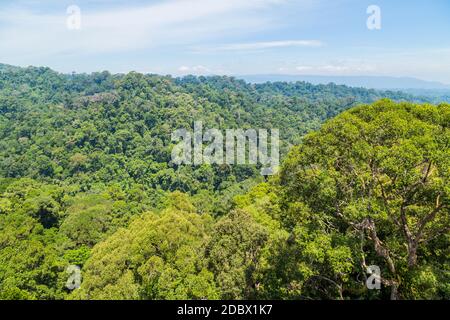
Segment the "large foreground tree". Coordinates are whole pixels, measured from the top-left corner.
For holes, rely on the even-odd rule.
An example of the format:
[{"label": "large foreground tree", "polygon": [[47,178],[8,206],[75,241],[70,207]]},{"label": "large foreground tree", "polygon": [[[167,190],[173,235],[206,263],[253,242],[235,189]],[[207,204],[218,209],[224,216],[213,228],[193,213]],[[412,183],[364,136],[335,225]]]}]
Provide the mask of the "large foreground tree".
[{"label": "large foreground tree", "polygon": [[[325,234],[343,236],[353,244],[354,257],[360,264],[362,275],[370,263],[381,266],[381,283],[390,288],[390,299],[405,298],[432,298],[450,294],[446,285],[449,280],[450,180],[450,105],[416,105],[409,103],[394,103],[388,100],[382,100],[372,105],[357,107],[326,123],[321,130],[307,136],[303,144],[293,149],[285,163],[280,176],[286,210],[295,216],[295,211],[309,211],[324,223],[318,228]],[[335,279],[327,279],[342,289]]]}]

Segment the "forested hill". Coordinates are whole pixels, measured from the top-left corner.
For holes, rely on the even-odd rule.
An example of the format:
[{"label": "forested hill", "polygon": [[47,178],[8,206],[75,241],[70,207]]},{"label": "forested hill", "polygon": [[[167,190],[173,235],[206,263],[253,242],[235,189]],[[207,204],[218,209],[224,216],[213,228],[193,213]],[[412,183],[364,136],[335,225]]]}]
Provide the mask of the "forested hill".
[{"label": "forested hill", "polygon": [[0,70],[0,176],[13,178],[26,177],[49,182],[59,181],[65,184],[77,184],[89,189],[95,183],[117,182],[124,188],[135,182],[150,187],[194,193],[200,190],[222,190],[230,185],[259,175],[257,168],[247,166],[225,167],[176,168],[170,161],[171,141],[171,131],[180,128],[192,128],[194,121],[203,121],[205,128],[217,128],[221,130],[232,128],[280,128],[283,156],[292,145],[298,144],[304,134],[319,127],[322,122],[359,103],[369,103],[384,97],[396,100],[413,100],[412,96],[397,92],[383,92],[333,85],[312,85],[304,82],[292,83],[270,83],[253,85],[228,77],[197,77],[173,78],[168,76],[146,75],[135,73],[113,75],[107,72],[69,75],[57,73],[48,68],[22,68],[3,66]]}]

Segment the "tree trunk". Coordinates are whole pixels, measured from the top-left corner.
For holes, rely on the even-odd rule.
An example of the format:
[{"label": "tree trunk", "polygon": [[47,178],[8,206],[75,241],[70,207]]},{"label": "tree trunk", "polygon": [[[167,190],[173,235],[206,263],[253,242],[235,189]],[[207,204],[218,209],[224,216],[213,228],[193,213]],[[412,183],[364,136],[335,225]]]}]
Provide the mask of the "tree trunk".
[{"label": "tree trunk", "polygon": [[398,284],[392,284],[391,287],[391,294],[390,299],[393,300],[398,300]]},{"label": "tree trunk", "polygon": [[408,267],[411,268],[415,267],[417,262],[417,243],[414,241],[412,241],[408,243]]}]

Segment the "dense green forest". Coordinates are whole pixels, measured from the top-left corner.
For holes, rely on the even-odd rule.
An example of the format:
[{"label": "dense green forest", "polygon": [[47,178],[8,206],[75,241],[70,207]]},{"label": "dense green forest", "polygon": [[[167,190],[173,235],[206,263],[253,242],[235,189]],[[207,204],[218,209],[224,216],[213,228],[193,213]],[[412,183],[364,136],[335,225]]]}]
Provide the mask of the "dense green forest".
[{"label": "dense green forest", "polygon": [[[334,85],[312,85],[305,82],[253,84],[227,77],[174,77],[131,73],[60,74],[47,68],[22,68],[0,65],[0,299],[405,299],[450,299],[450,104],[433,105],[426,99],[398,92],[380,91]],[[273,177],[262,177],[256,165],[176,165],[171,162],[171,133],[178,128],[191,128],[198,119],[208,128],[278,128],[280,132],[282,164],[280,172]],[[368,265],[378,265],[381,271],[381,290],[369,290],[366,286]],[[68,265],[80,266],[82,274],[81,288],[67,289]]]}]

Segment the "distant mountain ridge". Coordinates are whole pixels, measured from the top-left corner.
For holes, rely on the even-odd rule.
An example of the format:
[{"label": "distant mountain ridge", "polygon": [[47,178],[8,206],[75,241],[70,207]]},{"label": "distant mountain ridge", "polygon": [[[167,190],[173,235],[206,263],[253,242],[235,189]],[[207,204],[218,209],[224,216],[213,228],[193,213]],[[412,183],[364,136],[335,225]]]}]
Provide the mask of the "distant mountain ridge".
[{"label": "distant mountain ridge", "polygon": [[437,90],[445,92],[450,92],[450,85],[434,81],[428,81],[410,77],[398,77],[376,76],[328,76],[306,75],[285,75],[269,74],[265,75],[236,75],[235,77],[246,81],[252,83],[279,82],[290,82],[303,81],[315,84],[327,84],[332,83],[354,87],[360,87],[376,89],[400,90],[404,89],[427,90]]},{"label": "distant mountain ridge", "polygon": [[[329,84],[343,85],[354,88],[373,89],[373,90],[402,92],[408,94],[413,101],[415,96],[420,100],[435,103],[450,102],[450,85],[435,81],[430,81],[409,77],[395,77],[373,76],[327,76],[305,75],[259,74],[261,75],[232,75],[231,77],[244,81],[251,84],[259,84],[279,82],[293,83],[298,82],[308,83],[314,85],[331,85]],[[0,73],[5,72],[17,72],[36,69],[38,67],[21,67],[0,63]],[[62,75],[69,76],[69,74],[59,73]],[[39,68],[42,69],[50,69],[48,68]],[[88,74],[82,73],[87,76]]]}]

